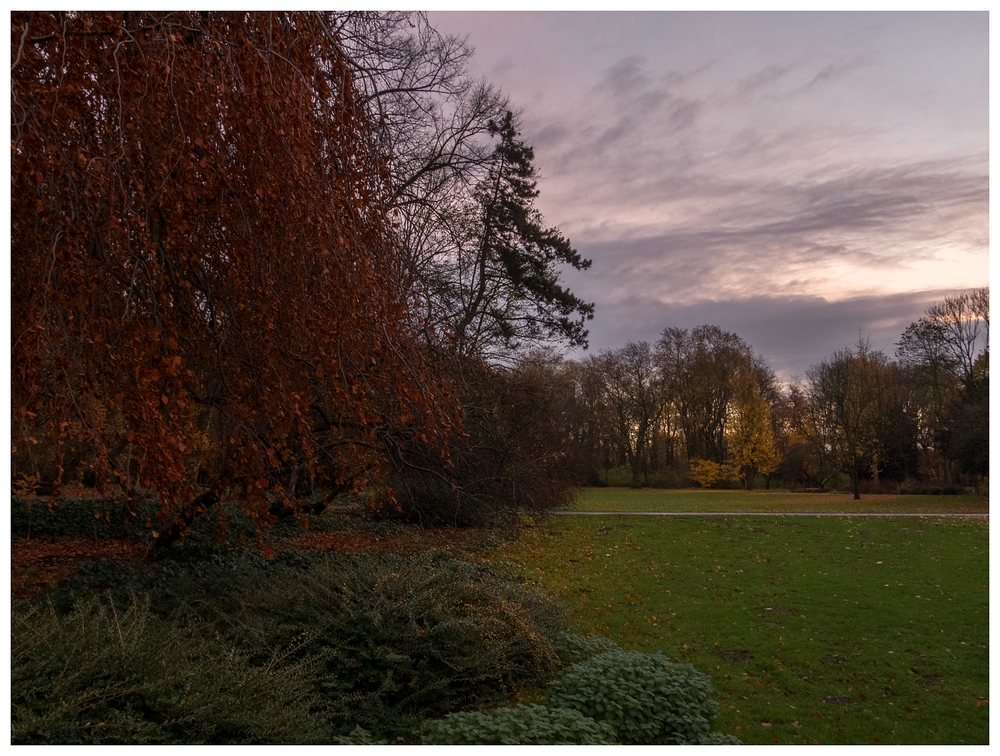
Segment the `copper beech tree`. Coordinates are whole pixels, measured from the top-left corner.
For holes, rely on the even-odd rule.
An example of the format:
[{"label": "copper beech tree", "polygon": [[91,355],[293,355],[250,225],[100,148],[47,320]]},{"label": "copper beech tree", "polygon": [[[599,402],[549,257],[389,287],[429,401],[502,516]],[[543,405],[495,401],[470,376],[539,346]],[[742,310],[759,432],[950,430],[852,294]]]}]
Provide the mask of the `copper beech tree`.
[{"label": "copper beech tree", "polygon": [[266,521],[265,493],[289,497],[297,480],[324,474],[341,487],[362,486],[409,442],[443,450],[456,418],[454,401],[419,347],[401,283],[405,258],[394,242],[384,155],[377,154],[329,15],[319,13],[16,13],[11,14],[12,304],[12,438],[15,472],[49,471],[57,489],[71,462],[93,469],[100,481],[157,495],[175,536],[200,509],[232,494],[254,515]]}]

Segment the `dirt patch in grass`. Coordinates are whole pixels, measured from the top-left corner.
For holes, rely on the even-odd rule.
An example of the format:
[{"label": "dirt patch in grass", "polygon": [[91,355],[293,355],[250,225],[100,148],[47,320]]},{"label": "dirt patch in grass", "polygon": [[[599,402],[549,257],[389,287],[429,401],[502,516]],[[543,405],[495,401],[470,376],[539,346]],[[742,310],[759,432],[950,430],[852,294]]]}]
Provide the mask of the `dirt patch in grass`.
[{"label": "dirt patch in grass", "polygon": [[829,696],[823,696],[821,700],[824,703],[844,706],[855,705],[860,703],[854,699],[848,697],[827,695]]}]

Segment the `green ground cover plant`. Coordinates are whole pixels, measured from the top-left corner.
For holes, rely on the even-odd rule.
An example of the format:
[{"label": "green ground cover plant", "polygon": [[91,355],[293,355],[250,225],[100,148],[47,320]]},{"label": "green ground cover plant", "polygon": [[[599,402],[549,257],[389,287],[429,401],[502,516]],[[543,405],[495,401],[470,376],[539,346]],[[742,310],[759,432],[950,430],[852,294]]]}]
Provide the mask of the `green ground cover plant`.
[{"label": "green ground cover plant", "polygon": [[610,725],[586,716],[575,709],[533,704],[523,704],[515,707],[496,709],[491,711],[457,712],[426,724],[422,744],[427,745],[608,745],[617,743],[615,731]]},{"label": "green ground cover plant", "polygon": [[860,501],[854,501],[850,493],[804,493],[783,491],[674,489],[584,488],[579,492],[572,510],[598,512],[770,512],[831,513],[955,513],[960,514],[989,513],[988,499],[981,495],[864,495]]},{"label": "green ground cover plant", "polygon": [[[576,635],[560,631],[555,637],[561,671],[544,692],[542,703],[521,703],[516,706],[473,712],[454,712],[423,724],[423,744],[504,744],[508,745],[607,744],[685,745],[706,744],[740,744],[739,739],[711,729],[719,709],[708,676],[688,664],[674,663],[662,653],[628,652],[606,637]],[[371,742],[368,731],[357,731],[346,742],[356,743]]]},{"label": "green ground cover plant", "polygon": [[573,632],[604,634],[630,650],[663,653],[709,674],[721,708],[714,728],[748,743],[869,744],[875,743],[954,744],[988,742],[988,523],[983,519],[912,518],[634,517],[596,516],[553,518],[501,549],[502,558],[521,564],[538,585],[557,594],[571,610]]},{"label": "green ground cover plant", "polygon": [[545,687],[559,667],[555,641],[563,616],[559,607],[511,572],[446,556],[282,554],[269,562],[256,552],[234,549],[184,553],[154,566],[93,565],[34,602],[17,602],[12,609],[12,741],[18,743],[328,743],[364,728],[373,740],[412,741],[424,720],[453,711],[505,704],[523,691]]},{"label": "green ground cover plant", "polygon": [[622,744],[695,744],[712,733],[712,724],[719,709],[708,677],[690,665],[672,662],[662,653],[629,652],[620,649],[602,653],[567,668],[548,689],[548,701],[555,707],[574,709],[593,719],[610,724]]},{"label": "green ground cover plant", "polygon": [[275,653],[265,664],[254,663],[245,652],[220,639],[196,617],[161,618],[151,611],[149,598],[131,595],[115,600],[90,597],[77,602],[69,612],[59,612],[50,604],[16,604],[12,612],[11,731],[13,744],[142,744],[315,742],[329,735],[325,722],[313,715],[319,700],[311,683],[312,671],[309,660],[292,660]]}]

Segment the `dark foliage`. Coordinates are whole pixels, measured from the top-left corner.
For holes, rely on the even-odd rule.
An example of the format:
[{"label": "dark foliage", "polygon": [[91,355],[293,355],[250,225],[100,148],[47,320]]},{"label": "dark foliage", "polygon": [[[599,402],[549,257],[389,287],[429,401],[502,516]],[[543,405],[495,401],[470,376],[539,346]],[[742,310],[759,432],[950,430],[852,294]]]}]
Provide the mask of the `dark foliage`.
[{"label": "dark foliage", "polygon": [[[83,742],[328,742],[361,726],[381,738],[412,737],[423,720],[453,711],[503,703],[525,687],[544,686],[556,672],[557,656],[552,643],[562,612],[515,577],[448,557],[280,555],[270,562],[253,551],[191,549],[153,566],[93,568],[51,591],[41,604],[15,606],[16,645],[14,731],[17,742],[66,742],[81,722],[121,721],[120,728],[87,728]],[[104,659],[124,642],[117,640],[123,614],[128,614],[133,638],[113,666]]]},{"label": "dark foliage", "polygon": [[573,708],[590,717],[609,724],[615,729],[619,742],[626,744],[691,744],[712,733],[712,721],[719,711],[708,677],[687,664],[672,663],[661,653],[649,654],[623,651],[619,649],[599,654],[564,670],[550,688],[549,701],[553,706]]},{"label": "dark foliage", "polygon": [[422,741],[423,745],[611,745],[616,743],[614,728],[609,725],[585,716],[574,709],[551,707],[535,704],[526,704],[511,708],[502,708],[487,712],[460,712],[451,714],[443,719],[430,722],[426,725]]},{"label": "dark foliage", "polygon": [[570,503],[578,480],[568,455],[571,444],[570,424],[565,409],[572,389],[549,362],[529,359],[517,366],[506,368],[467,364],[460,378],[466,437],[455,440],[449,454],[451,465],[448,469],[432,456],[400,460],[399,468],[386,482],[393,490],[394,501],[385,501],[378,513],[384,516],[399,516],[424,523],[438,523],[454,525],[500,525],[514,523],[521,512],[538,513]]}]

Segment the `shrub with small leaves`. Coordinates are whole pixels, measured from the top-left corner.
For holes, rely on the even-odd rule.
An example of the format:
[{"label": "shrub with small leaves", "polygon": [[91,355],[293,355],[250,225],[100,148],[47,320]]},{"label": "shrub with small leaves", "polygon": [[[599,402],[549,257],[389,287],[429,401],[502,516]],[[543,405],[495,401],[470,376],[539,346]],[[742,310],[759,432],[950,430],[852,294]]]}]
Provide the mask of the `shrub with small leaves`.
[{"label": "shrub with small leaves", "polygon": [[742,741],[734,736],[718,732],[711,732],[698,735],[691,743],[693,745],[743,745]]},{"label": "shrub with small leaves", "polygon": [[234,606],[234,636],[262,635],[270,646],[286,644],[303,630],[310,631],[301,644],[301,654],[318,654],[322,660],[317,689],[325,701],[324,717],[342,734],[359,724],[379,738],[403,737],[425,719],[442,716],[455,709],[479,707],[507,700],[519,690],[546,685],[556,672],[556,656],[550,640],[561,618],[561,611],[540,594],[509,575],[448,557],[412,557],[364,555],[345,555],[319,560],[305,570],[278,570],[262,579],[260,589],[245,591],[240,598],[254,608],[248,616]]},{"label": "shrub with small leaves", "polygon": [[519,690],[547,685],[558,669],[552,642],[563,612],[546,597],[504,571],[443,556],[282,554],[270,561],[250,551],[178,556],[159,564],[154,574],[135,576],[145,583],[156,613],[195,616],[220,632],[254,664],[266,664],[276,648],[296,660],[314,659],[317,668],[312,690],[322,701],[322,716],[338,735],[347,735],[357,725],[381,739],[406,738],[424,721],[460,709],[478,708],[506,701]]},{"label": "shrub with small leaves", "polygon": [[31,605],[18,602],[12,607],[11,638],[11,741],[16,744],[184,744],[328,742],[332,734],[327,723],[313,713],[320,702],[311,685],[315,664],[310,660],[290,660],[275,653],[262,664],[253,664],[247,656],[194,620],[157,618],[150,610],[149,600],[133,598],[123,602],[87,598],[61,617],[50,604]]},{"label": "shrub with small leaves", "polygon": [[555,635],[554,644],[561,665],[566,666],[582,662],[599,654],[611,651],[621,650],[620,646],[610,639],[603,636],[592,635],[583,636],[561,631]]},{"label": "shrub with small leaves", "polygon": [[548,707],[538,704],[524,704],[513,708],[498,709],[487,712],[462,712],[450,714],[442,719],[427,722],[424,727],[425,731],[422,741],[423,745],[599,745],[616,744],[615,730],[607,723],[599,722],[571,708]]},{"label": "shrub with small leaves", "polygon": [[360,726],[356,726],[347,736],[334,736],[333,741],[340,745],[388,745],[388,741],[376,739],[369,731]]},{"label": "shrub with small leaves", "polygon": [[[284,731],[285,742],[318,742],[314,732],[320,724],[329,737],[340,736],[359,744],[363,727],[373,740],[413,739],[422,722],[451,712],[505,703],[520,691],[546,686],[559,666],[552,639],[564,614],[548,598],[506,571],[438,555],[420,557],[283,553],[270,560],[252,551],[179,549],[154,567],[88,569],[43,597],[61,636],[82,623],[74,613],[78,597],[93,595],[94,607],[132,604],[131,592],[143,597],[151,627],[192,627],[186,648],[195,649],[203,642],[214,652],[200,652],[197,669],[208,675],[230,674],[233,658],[253,673],[281,669],[262,683],[262,689],[291,679],[291,671],[308,668],[308,675],[297,679],[295,691],[309,702],[310,727],[303,727],[301,738]],[[172,735],[151,729],[126,736],[122,742],[171,742]],[[18,721],[23,742],[48,728],[27,725],[27,708]],[[52,697],[38,701],[37,714],[46,716]],[[62,672],[45,667],[45,674],[62,684]],[[258,705],[244,712],[251,722],[258,720]],[[163,667],[185,669],[181,656]],[[91,645],[103,648],[104,628]],[[25,651],[23,664],[36,661],[34,652]],[[238,731],[230,742],[251,742]],[[201,740],[228,741],[215,733]],[[44,647],[40,660],[56,657]],[[50,742],[62,742],[61,733]]]},{"label": "shrub with small leaves", "polygon": [[650,654],[618,650],[603,653],[565,669],[549,689],[549,702],[552,706],[573,708],[585,715],[610,724],[615,728],[618,740],[624,744],[691,744],[712,732],[712,719],[719,711],[708,677],[688,664],[673,663],[661,652]]}]

